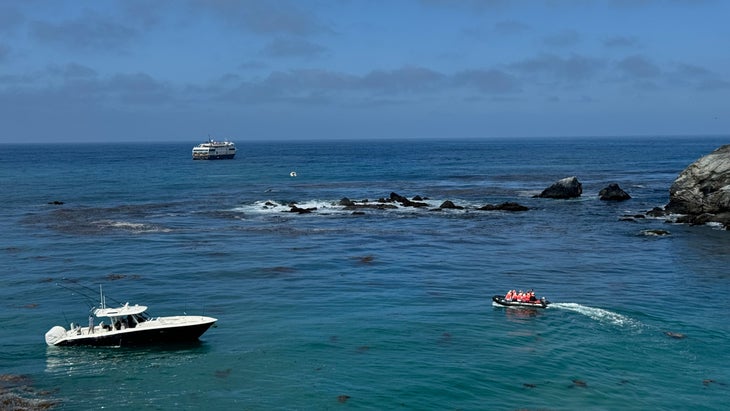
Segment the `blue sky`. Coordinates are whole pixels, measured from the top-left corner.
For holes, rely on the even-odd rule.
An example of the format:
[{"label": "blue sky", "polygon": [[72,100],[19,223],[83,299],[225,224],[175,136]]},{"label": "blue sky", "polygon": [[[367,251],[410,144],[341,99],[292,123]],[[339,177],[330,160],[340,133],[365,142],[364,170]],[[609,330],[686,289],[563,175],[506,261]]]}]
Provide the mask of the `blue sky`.
[{"label": "blue sky", "polygon": [[719,0],[382,0],[296,1],[170,0],[82,1],[24,0],[0,2],[0,142],[198,141],[210,136],[235,140],[457,138],[730,134],[730,2]]}]

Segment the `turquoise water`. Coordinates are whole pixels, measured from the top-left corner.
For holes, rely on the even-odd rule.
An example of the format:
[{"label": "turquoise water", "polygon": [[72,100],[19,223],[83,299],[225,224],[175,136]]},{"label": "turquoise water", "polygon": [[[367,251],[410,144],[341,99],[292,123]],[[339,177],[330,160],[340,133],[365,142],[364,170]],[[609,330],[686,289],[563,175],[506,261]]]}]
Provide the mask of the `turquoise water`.
[{"label": "turquoise water", "polygon": [[[730,391],[729,348],[730,235],[715,228],[672,225],[656,219],[619,220],[667,203],[669,185],[687,165],[730,140],[730,138],[686,138],[352,142],[239,143],[235,161],[191,161],[192,143],[70,145],[4,145],[0,163],[2,193],[0,254],[2,343],[0,373],[24,376],[25,396],[59,402],[56,409],[247,409],[496,409],[724,409]],[[49,348],[42,337],[51,326],[85,321],[100,284],[109,298],[148,305],[153,315],[204,314],[220,319],[196,344],[170,348]],[[428,209],[367,210],[359,216],[336,205],[341,198],[378,200],[391,194],[427,197]],[[492,307],[490,296],[514,288],[532,288],[555,303],[549,309],[537,312]],[[583,197],[568,201],[531,198],[555,180],[574,175],[583,183]],[[634,197],[623,204],[598,201],[597,192],[614,181]],[[525,213],[481,212],[473,208],[512,200],[531,208]],[[289,202],[317,209],[311,214],[287,213]],[[467,210],[430,211],[449,199]],[[651,228],[669,230],[669,236],[646,235]]]}]

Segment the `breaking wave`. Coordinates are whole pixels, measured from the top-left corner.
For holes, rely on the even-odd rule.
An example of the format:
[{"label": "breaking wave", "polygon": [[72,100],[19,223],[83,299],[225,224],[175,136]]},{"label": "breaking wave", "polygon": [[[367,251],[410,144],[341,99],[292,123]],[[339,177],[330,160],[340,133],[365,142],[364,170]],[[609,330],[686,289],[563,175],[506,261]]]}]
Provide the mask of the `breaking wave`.
[{"label": "breaking wave", "polygon": [[[446,200],[440,199],[420,199],[413,201],[416,205],[405,205],[399,202],[378,200],[354,200],[348,205],[342,204],[341,200],[311,200],[291,202],[269,199],[239,205],[229,211],[255,215],[275,214],[285,212],[305,212],[322,215],[339,214],[347,215],[355,212],[374,213],[420,213],[443,212],[458,214],[473,212],[486,213],[490,212],[478,209],[486,204],[460,200],[452,200],[454,208],[442,207]],[[499,210],[491,210],[492,213]]]}]

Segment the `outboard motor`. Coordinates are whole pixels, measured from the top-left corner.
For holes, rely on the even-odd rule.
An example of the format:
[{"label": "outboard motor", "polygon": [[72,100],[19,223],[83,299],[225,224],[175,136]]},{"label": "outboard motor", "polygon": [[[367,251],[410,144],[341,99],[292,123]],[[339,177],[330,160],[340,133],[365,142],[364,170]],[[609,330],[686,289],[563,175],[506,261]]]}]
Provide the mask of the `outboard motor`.
[{"label": "outboard motor", "polygon": [[65,329],[60,326],[55,326],[49,330],[45,335],[45,339],[46,343],[50,346],[54,346],[58,342],[64,338],[65,338],[67,334]]}]

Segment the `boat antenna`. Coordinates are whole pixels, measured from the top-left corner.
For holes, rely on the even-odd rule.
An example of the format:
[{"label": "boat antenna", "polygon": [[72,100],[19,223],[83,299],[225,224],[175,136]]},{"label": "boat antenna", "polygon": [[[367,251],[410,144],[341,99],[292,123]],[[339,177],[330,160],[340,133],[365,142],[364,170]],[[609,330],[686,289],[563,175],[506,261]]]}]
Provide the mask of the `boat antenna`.
[{"label": "boat antenna", "polygon": [[103,293],[102,285],[100,283],[99,287],[100,293],[100,307],[101,309],[105,309],[105,299]]}]

